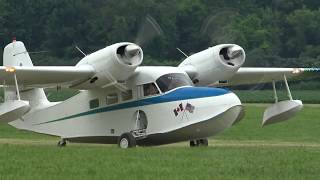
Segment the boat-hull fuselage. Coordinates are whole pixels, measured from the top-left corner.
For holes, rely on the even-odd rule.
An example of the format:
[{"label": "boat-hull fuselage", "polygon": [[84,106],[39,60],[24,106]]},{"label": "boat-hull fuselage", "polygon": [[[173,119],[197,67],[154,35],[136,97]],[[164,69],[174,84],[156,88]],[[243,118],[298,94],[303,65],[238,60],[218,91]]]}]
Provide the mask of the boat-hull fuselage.
[{"label": "boat-hull fuselage", "polygon": [[[54,135],[73,142],[96,143],[114,144],[123,133],[131,132],[138,129],[145,129],[145,136],[137,141],[140,145],[155,145],[171,143],[182,141],[209,137],[215,135],[220,132],[229,127],[238,119],[243,109],[239,98],[233,93],[227,90],[216,88],[188,87],[181,87],[166,93],[154,96],[133,100],[111,105],[106,105],[105,99],[106,95],[103,91],[82,91],[77,95],[63,102],[47,108],[35,110],[30,112],[24,116],[24,121],[18,120],[11,123],[15,127],[40,133]],[[89,101],[95,98],[99,99],[100,106],[90,110]]]}]

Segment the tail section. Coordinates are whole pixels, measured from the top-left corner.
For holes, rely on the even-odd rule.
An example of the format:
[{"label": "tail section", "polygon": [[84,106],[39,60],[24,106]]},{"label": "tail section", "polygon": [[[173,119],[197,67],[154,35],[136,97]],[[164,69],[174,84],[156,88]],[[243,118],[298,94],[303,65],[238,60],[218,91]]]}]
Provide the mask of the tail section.
[{"label": "tail section", "polygon": [[13,42],[9,44],[4,48],[3,57],[3,65],[6,66],[33,66],[31,59],[23,43],[24,42],[17,41],[13,41]]},{"label": "tail section", "polygon": [[[29,55],[29,54],[26,49],[23,42],[17,41],[13,41],[13,42],[9,44],[4,48],[3,57],[3,65],[6,66],[33,66],[33,64]],[[21,100],[28,101],[29,101],[31,109],[39,106],[43,104],[47,104],[48,102],[47,98],[42,88],[37,88],[27,89],[19,87],[20,92]],[[4,94],[5,94],[5,101],[11,100],[15,100],[17,99],[17,95],[15,87],[6,87]],[[19,77],[17,77],[18,85],[19,83]]]}]

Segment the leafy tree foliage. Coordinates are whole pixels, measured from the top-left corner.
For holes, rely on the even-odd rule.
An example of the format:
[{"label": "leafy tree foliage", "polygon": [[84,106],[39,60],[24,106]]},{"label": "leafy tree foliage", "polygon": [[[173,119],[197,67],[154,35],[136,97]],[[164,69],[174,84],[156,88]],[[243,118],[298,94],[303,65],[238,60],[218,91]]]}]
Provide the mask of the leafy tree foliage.
[{"label": "leafy tree foliage", "polygon": [[[145,64],[168,64],[175,65],[179,63],[183,57],[176,49],[178,47],[189,54],[197,52],[210,46],[222,43],[235,43],[245,48],[247,53],[247,65],[254,66],[319,66],[320,58],[320,1],[316,0],[222,0],[123,0],[119,1],[111,0],[16,0],[0,0],[0,44],[2,48],[10,42],[12,37],[17,37],[18,40],[24,41],[29,51],[48,51],[48,54],[32,54],[33,58],[38,65],[59,64],[74,64],[83,57],[74,47],[78,46],[88,54],[116,42],[124,41],[139,42],[145,51]],[[155,20],[160,26],[157,31],[158,35],[153,38],[148,38],[154,29],[150,26],[145,25],[147,16]],[[141,42],[143,38],[148,40]]]}]

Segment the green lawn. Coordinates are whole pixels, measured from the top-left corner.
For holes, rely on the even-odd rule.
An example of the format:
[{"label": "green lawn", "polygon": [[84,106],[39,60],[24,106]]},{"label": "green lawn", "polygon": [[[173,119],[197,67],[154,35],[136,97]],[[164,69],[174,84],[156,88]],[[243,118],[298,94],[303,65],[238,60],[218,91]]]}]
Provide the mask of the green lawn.
[{"label": "green lawn", "polygon": [[0,179],[191,179],[301,179],[320,179],[319,172],[320,168],[319,164],[320,156],[319,148],[307,148],[297,147],[293,148],[263,147],[227,147],[193,148],[179,147],[139,148],[127,150],[121,150],[115,147],[106,147],[84,146],[77,145],[61,149],[47,145],[36,146],[24,145],[12,145],[2,144],[0,146],[1,150],[0,159],[1,166],[0,171]]},{"label": "green lawn", "polygon": [[[238,95],[241,101],[245,103],[273,103],[274,101],[274,95],[273,90],[235,90],[234,92]],[[291,91],[293,99],[296,99],[301,100],[305,103],[312,104],[320,104],[320,90],[293,90]],[[283,90],[277,92],[280,100],[288,100],[287,92]]]},{"label": "green lawn", "polygon": [[257,106],[248,104],[250,105],[246,105],[246,115],[244,119],[238,124],[227,130],[223,133],[213,138],[217,139],[232,140],[266,140],[279,141],[302,142],[313,142],[320,143],[320,105],[305,105],[302,111],[294,118],[282,123],[274,124],[265,127],[261,127],[263,113],[267,105],[259,105]]},{"label": "green lawn", "polygon": [[223,133],[210,139],[210,146],[206,148],[188,148],[186,142],[165,146],[144,148],[140,147],[134,149],[124,150],[119,149],[114,145],[100,145],[70,144],[65,148],[59,148],[55,146],[57,138],[15,130],[7,125],[0,124],[0,179],[320,179],[320,172],[320,106],[306,106],[302,112],[295,118],[282,124],[276,124],[261,128],[261,117],[265,107],[248,105],[246,118],[238,124],[232,127]]}]

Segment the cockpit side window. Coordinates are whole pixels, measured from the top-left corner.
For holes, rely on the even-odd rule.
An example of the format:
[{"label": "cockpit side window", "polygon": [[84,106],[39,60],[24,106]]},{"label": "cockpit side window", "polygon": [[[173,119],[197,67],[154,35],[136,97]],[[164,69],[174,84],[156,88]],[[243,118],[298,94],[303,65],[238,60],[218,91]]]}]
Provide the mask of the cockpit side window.
[{"label": "cockpit side window", "polygon": [[144,84],[143,86],[144,96],[149,96],[159,94],[159,90],[158,89],[154,83],[147,83],[149,84]]},{"label": "cockpit side window", "polygon": [[133,99],[133,95],[132,90],[129,90],[125,92],[121,92],[122,101],[127,101]]},{"label": "cockpit side window", "polygon": [[190,79],[190,78],[185,75],[186,74],[178,73],[170,73],[172,74],[167,74],[162,76],[156,80],[156,82],[158,86],[162,92],[166,92],[178,87],[187,86],[193,86],[193,84]]}]

